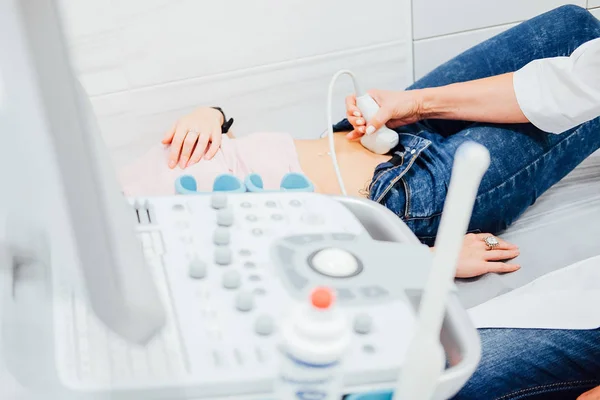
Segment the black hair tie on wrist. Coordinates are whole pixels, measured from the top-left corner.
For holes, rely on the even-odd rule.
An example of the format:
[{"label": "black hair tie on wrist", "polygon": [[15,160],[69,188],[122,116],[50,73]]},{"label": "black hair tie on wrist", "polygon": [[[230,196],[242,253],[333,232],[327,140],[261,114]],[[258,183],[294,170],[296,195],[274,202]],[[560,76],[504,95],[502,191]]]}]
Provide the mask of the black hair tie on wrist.
[{"label": "black hair tie on wrist", "polygon": [[234,120],[235,119],[231,118],[228,120],[223,110],[219,107],[211,107],[216,110],[217,110],[222,114],[224,123],[221,125],[222,134],[227,134],[233,124]]}]

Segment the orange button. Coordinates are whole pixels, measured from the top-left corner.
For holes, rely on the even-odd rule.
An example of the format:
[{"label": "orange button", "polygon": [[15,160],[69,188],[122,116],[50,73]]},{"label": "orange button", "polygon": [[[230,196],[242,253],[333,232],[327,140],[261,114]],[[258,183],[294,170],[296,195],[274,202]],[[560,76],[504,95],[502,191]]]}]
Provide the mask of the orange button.
[{"label": "orange button", "polygon": [[334,295],[331,289],[324,287],[315,288],[311,294],[311,301],[312,305],[316,308],[322,309],[326,309],[330,307],[333,303],[334,299]]}]

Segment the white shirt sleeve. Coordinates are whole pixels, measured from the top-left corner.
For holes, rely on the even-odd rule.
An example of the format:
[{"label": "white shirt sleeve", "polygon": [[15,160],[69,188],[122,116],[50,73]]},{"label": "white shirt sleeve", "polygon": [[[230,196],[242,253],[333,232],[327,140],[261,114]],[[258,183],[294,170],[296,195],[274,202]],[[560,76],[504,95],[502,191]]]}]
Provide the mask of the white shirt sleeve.
[{"label": "white shirt sleeve", "polygon": [[531,62],[515,73],[513,79],[514,88],[519,106],[530,122],[543,131],[554,133],[561,133],[578,125],[600,116],[600,38],[588,42],[576,49],[570,57],[561,57],[541,59]]}]

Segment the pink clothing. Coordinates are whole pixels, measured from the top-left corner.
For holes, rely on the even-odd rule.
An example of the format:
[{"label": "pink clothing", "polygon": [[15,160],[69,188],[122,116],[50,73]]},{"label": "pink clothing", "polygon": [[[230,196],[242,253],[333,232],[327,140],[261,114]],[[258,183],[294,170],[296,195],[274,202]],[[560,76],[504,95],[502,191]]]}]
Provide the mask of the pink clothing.
[{"label": "pink clothing", "polygon": [[199,191],[212,191],[213,180],[220,174],[229,173],[234,175],[243,181],[249,173],[257,173],[262,176],[265,189],[278,189],[282,178],[286,173],[293,172],[302,173],[293,140],[289,134],[279,133],[255,133],[244,137],[232,139],[224,135],[221,147],[212,160],[204,160],[183,170],[178,167],[171,170],[168,166],[169,147],[159,144],[150,149],[146,154],[119,171],[119,179],[122,189],[127,196],[146,196],[169,195],[175,194],[174,183],[176,178],[182,175],[191,175],[196,179]]}]

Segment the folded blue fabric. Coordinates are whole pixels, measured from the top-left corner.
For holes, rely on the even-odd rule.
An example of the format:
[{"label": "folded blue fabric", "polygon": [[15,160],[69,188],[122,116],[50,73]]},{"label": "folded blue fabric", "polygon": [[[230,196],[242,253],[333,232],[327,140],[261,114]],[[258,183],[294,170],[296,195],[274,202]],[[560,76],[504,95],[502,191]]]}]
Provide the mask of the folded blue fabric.
[{"label": "folded blue fabric", "polygon": [[[216,177],[213,186],[213,192],[220,192],[241,193],[246,192],[246,188],[243,182],[233,175],[229,174],[223,174]],[[196,179],[189,175],[183,175],[175,180],[175,190],[177,194],[182,194],[186,195],[193,194],[202,194],[206,192],[198,192]]]}]

